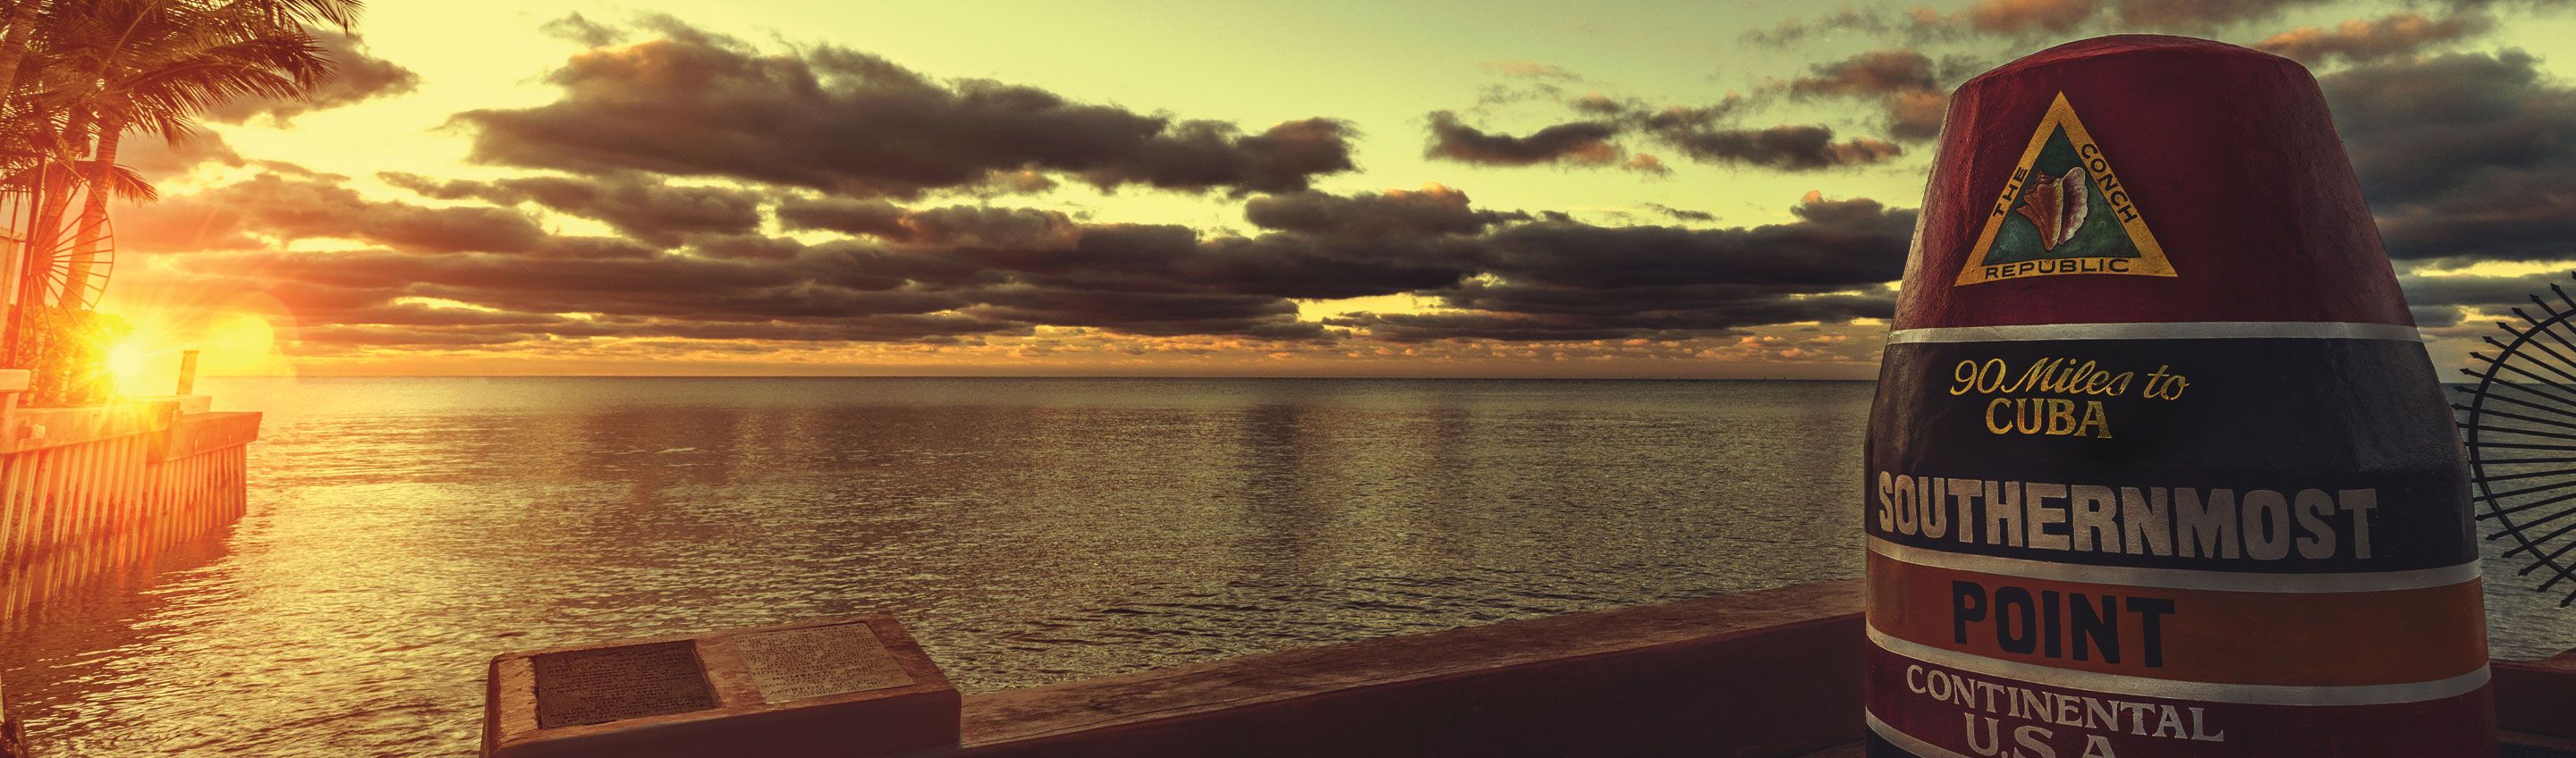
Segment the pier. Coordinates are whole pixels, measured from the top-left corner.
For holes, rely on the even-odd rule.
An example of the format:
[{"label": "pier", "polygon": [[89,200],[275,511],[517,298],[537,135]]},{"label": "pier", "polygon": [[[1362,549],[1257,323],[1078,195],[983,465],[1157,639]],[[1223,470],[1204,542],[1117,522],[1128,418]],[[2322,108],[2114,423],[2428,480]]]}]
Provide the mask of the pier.
[{"label": "pier", "polygon": [[146,562],[161,549],[203,535],[236,521],[246,506],[244,447],[257,438],[261,413],[215,411],[208,396],[194,395],[124,399],[101,405],[39,408],[19,407],[18,396],[27,387],[27,371],[0,371],[0,624],[27,618],[48,598],[106,572]]},{"label": "pier", "polygon": [[[211,411],[211,397],[192,395],[122,399],[103,404],[65,407],[21,407],[20,398],[30,385],[28,370],[0,370],[0,625],[22,623],[36,615],[44,601],[103,574],[148,564],[158,551],[224,527],[240,517],[246,506],[246,446],[257,438],[261,413]],[[0,758],[21,758],[22,724],[6,715],[5,702],[0,702]]]}]

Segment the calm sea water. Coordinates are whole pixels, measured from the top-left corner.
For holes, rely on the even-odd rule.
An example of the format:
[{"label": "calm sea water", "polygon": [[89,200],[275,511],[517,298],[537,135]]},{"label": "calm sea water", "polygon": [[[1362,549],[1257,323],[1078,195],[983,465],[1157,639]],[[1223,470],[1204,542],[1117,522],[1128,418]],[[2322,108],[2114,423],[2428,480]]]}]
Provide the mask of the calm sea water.
[{"label": "calm sea water", "polygon": [[[338,379],[206,381],[221,407],[270,413],[251,460],[252,511],[238,526],[123,582],[106,582],[0,633],[0,675],[43,756],[456,756],[475,749],[484,661],[501,651],[870,612],[900,616],[966,691],[989,691],[1281,649],[1859,575],[1861,557],[1852,496],[1871,386],[1865,383],[1227,380],[803,379]],[[2490,590],[2499,653],[2531,656],[2576,645],[2576,612],[2560,611],[2507,577]]]}]

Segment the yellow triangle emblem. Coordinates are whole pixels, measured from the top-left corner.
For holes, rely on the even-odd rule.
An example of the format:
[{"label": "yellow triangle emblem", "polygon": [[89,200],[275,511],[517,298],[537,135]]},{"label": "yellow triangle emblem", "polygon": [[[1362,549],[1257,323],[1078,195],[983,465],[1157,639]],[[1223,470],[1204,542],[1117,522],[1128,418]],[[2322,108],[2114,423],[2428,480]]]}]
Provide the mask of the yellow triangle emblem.
[{"label": "yellow triangle emblem", "polygon": [[1961,285],[2032,276],[2071,274],[2177,276],[2101,146],[2094,141],[2062,92],[2058,94],[2035,132],[1989,215],[1954,284]]}]

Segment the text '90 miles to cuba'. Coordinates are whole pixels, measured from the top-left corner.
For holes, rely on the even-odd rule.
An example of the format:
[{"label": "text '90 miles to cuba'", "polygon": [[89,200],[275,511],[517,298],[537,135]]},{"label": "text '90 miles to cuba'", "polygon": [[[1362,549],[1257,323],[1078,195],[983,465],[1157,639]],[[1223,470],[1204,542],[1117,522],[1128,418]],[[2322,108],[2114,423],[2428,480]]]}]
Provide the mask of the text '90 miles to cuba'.
[{"label": "text '90 miles to cuba'", "polygon": [[[2188,378],[2161,364],[2141,380],[2135,371],[2111,371],[2096,361],[2061,358],[2038,359],[2017,370],[2001,357],[1982,360],[1960,360],[1953,368],[1952,396],[1975,394],[1994,395],[1982,413],[1986,430],[1994,435],[2010,434],[2112,438],[2111,420],[2102,400],[2132,396],[2158,400],[2179,400],[2190,385]],[[2041,393],[2066,397],[2040,397]]]}]

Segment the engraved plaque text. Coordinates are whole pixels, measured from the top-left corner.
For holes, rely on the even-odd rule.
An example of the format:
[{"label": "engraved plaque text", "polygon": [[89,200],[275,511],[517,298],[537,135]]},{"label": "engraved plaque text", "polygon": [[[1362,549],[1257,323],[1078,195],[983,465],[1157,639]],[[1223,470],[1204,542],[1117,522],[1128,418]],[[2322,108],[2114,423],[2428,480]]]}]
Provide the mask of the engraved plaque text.
[{"label": "engraved plaque text", "polygon": [[731,639],[765,703],[773,704],[824,696],[908,686],[912,682],[865,622],[744,634]]}]

